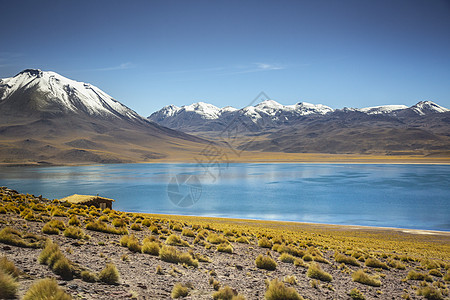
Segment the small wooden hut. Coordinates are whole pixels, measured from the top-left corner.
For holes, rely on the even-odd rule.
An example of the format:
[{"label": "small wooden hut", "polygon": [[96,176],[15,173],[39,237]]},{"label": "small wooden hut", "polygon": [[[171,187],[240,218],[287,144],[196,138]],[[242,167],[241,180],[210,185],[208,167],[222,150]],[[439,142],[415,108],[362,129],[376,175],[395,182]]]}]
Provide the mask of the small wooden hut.
[{"label": "small wooden hut", "polygon": [[98,196],[86,195],[81,195],[75,194],[70,196],[60,199],[61,202],[68,202],[72,204],[80,204],[90,206],[94,206],[103,210],[104,209],[108,208],[112,209],[112,202],[115,202],[115,200],[103,197]]}]

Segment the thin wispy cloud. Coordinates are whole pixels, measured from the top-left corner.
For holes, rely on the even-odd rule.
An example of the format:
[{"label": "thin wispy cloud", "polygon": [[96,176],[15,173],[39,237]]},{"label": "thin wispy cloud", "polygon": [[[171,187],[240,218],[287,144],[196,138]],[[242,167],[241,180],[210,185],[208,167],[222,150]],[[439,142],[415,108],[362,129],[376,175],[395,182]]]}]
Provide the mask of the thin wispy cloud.
[{"label": "thin wispy cloud", "polygon": [[219,76],[249,73],[258,72],[263,72],[275,70],[281,70],[287,67],[277,64],[261,63],[252,63],[254,64],[241,65],[227,66],[206,68],[196,69],[188,69],[182,70],[184,69],[177,70],[158,72],[155,74],[171,74],[194,73],[213,73],[210,75],[215,75]]},{"label": "thin wispy cloud", "polygon": [[101,68],[92,69],[89,71],[107,71],[124,70],[133,68],[136,66],[132,63],[128,62],[115,66],[111,67]]},{"label": "thin wispy cloud", "polygon": [[178,70],[166,71],[158,72],[158,74],[172,74],[187,73],[191,73],[206,72],[221,71],[226,70],[232,68],[230,67],[213,67],[209,68],[193,69]]},{"label": "thin wispy cloud", "polygon": [[247,73],[264,72],[276,70],[281,70],[286,68],[287,67],[278,64],[260,63],[255,63],[253,64],[248,66],[242,67],[238,70],[228,73],[220,74],[223,75],[228,75],[243,74]]},{"label": "thin wispy cloud", "polygon": [[262,71],[269,70],[279,70],[284,69],[284,67],[280,65],[272,64],[260,63],[256,63],[257,68]]}]

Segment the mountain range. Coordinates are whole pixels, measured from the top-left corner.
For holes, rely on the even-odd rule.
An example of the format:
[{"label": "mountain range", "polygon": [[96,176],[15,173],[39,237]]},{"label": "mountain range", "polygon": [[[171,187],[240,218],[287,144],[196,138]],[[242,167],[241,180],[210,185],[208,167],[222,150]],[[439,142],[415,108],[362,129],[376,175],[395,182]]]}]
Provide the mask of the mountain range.
[{"label": "mountain range", "polygon": [[410,107],[403,105],[390,105],[371,107],[334,109],[325,105],[302,102],[292,105],[283,105],[273,100],[266,100],[254,106],[248,106],[241,109],[230,107],[219,108],[208,103],[200,102],[180,107],[169,105],[152,114],[148,119],[166,127],[214,140],[221,141],[225,131],[233,130],[233,145],[239,149],[258,151],[296,153],[369,154],[392,155],[408,154],[425,155],[448,155],[450,151],[450,110],[430,101],[421,101]]},{"label": "mountain range", "polygon": [[71,80],[53,72],[46,72],[35,69],[27,69],[10,78],[0,79],[0,162],[12,164],[17,163],[63,164],[78,163],[111,163],[152,161],[156,159],[165,159],[174,160],[193,156],[209,142],[203,139],[159,125],[146,119],[91,84]]},{"label": "mountain range", "polygon": [[0,164],[23,165],[73,164],[194,161],[199,154],[212,145],[218,148],[221,154],[243,153],[240,161],[308,161],[304,153],[327,154],[378,155],[409,155],[450,158],[450,111],[431,101],[422,101],[410,107],[402,105],[390,105],[357,109],[353,108],[333,109],[327,106],[302,102],[292,105],[282,105],[273,100],[267,100],[255,105],[238,109],[231,107],[220,108],[202,102],[180,107],[169,105],[145,118],[93,85],[69,79],[56,73],[34,69],[27,69],[10,78],[0,79]]}]

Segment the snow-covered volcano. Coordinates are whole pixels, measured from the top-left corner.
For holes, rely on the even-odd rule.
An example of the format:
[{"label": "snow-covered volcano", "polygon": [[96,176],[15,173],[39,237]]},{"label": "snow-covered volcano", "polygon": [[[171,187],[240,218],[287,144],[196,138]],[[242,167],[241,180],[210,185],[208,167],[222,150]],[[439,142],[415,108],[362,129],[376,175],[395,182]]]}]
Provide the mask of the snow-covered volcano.
[{"label": "snow-covered volcano", "polygon": [[209,142],[187,134],[161,126],[142,117],[98,88],[90,84],[71,80],[54,72],[50,72],[33,69],[27,69],[13,77],[0,80],[0,163],[62,164],[73,163],[107,163],[151,161],[172,156],[176,158],[184,155],[194,157],[193,150],[203,146]]},{"label": "snow-covered volcano", "polygon": [[40,113],[61,114],[85,114],[92,116],[109,119],[124,118],[134,120],[144,121],[144,119],[135,112],[119,102],[98,88],[90,84],[72,80],[53,72],[34,69],[27,69],[13,77],[0,80],[0,111],[5,112],[17,112],[18,109],[24,115]]}]

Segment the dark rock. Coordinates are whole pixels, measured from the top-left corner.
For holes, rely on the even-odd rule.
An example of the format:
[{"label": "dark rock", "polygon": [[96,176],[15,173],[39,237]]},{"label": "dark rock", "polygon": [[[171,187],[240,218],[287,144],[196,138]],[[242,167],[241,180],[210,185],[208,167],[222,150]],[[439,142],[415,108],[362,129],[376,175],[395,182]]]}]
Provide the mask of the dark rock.
[{"label": "dark rock", "polygon": [[11,247],[9,246],[3,246],[3,250],[7,251],[11,250]]},{"label": "dark rock", "polygon": [[138,283],[137,286],[138,287],[143,289],[147,289],[147,286],[146,285],[142,283]]}]

